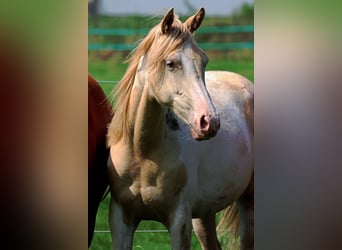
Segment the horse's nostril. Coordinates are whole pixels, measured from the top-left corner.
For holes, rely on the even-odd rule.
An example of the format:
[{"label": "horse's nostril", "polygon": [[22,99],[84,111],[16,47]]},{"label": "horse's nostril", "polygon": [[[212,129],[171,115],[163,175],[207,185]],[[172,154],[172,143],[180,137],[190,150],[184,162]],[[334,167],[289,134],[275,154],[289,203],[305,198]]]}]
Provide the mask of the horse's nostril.
[{"label": "horse's nostril", "polygon": [[202,130],[208,130],[209,125],[209,121],[207,120],[209,120],[207,116],[203,115],[200,120],[200,126]]}]

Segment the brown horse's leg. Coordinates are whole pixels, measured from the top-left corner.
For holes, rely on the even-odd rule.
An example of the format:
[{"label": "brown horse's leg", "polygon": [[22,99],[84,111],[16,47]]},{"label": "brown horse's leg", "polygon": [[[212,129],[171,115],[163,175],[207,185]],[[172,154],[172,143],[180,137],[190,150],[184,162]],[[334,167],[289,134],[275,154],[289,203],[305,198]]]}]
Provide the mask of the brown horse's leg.
[{"label": "brown horse's leg", "polygon": [[241,250],[253,250],[254,248],[254,185],[253,176],[252,179],[249,185],[249,186],[245,192],[238,201],[238,209],[240,221],[240,234]]},{"label": "brown horse's leg", "polygon": [[97,212],[103,196],[107,188],[108,184],[108,182],[106,182],[106,176],[101,174],[102,173],[94,173],[94,171],[89,171],[88,184],[88,247],[89,247],[91,243],[93,238]]},{"label": "brown horse's leg", "polygon": [[211,214],[206,217],[202,219],[203,218],[193,219],[192,221],[194,229],[194,230],[203,250],[221,250],[221,247],[217,237],[216,231],[215,214]]},{"label": "brown horse's leg", "polygon": [[105,147],[105,145],[100,145],[97,149],[95,158],[93,164],[89,167],[88,174],[88,247],[89,247],[93,238],[94,230],[96,221],[96,217],[98,209],[106,190],[108,186],[107,171],[107,162],[109,151]]}]

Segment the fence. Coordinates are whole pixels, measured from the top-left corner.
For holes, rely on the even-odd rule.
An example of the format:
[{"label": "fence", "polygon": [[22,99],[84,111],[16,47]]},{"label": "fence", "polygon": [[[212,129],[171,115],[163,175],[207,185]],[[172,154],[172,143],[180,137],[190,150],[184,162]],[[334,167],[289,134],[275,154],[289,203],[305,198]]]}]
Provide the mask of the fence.
[{"label": "fence", "polygon": [[[136,230],[135,233],[168,233],[169,231],[165,229],[166,230],[160,229],[161,230],[155,229],[156,230],[152,229],[145,229],[141,230]],[[110,233],[110,230],[94,230],[94,233]],[[194,232],[193,229],[192,232]]]},{"label": "fence", "polygon": [[[92,28],[88,30],[88,36],[118,36],[116,37],[125,36],[143,36],[147,34],[150,30],[145,28],[137,29],[122,29],[118,28],[114,29]],[[254,32],[254,25],[245,25],[243,26],[228,26],[208,27],[204,27],[199,30],[196,34],[216,34],[239,33],[250,33]],[[232,49],[236,50],[243,49],[254,49],[254,42],[248,41],[244,41],[242,42],[231,42],[227,43],[221,42],[222,43],[217,42],[199,43],[199,46],[204,49],[209,50],[215,49],[216,50],[223,50]],[[129,51],[135,48],[136,44],[118,43],[88,43],[88,50],[91,51],[112,50],[115,51]]]}]

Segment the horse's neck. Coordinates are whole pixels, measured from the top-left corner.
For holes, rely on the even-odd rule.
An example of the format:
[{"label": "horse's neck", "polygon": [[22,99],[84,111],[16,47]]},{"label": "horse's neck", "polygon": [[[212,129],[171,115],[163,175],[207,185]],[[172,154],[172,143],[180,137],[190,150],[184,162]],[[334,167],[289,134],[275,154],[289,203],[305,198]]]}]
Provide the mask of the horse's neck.
[{"label": "horse's neck", "polygon": [[158,148],[162,142],[163,135],[164,131],[165,116],[165,112],[159,103],[153,98],[149,96],[149,91],[147,86],[140,88],[133,88],[132,93],[130,106],[129,110],[129,114],[130,124],[132,125],[133,135],[132,141],[134,149],[134,152],[142,157],[151,154],[151,152]]}]

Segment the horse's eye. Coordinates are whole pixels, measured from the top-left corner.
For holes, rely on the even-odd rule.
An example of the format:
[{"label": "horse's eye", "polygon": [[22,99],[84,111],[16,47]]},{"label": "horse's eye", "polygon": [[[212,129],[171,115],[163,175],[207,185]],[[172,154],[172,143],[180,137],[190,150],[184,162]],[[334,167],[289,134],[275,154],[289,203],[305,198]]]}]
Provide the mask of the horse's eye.
[{"label": "horse's eye", "polygon": [[166,67],[170,70],[174,70],[176,66],[175,62],[171,60],[167,60],[166,63]]}]

